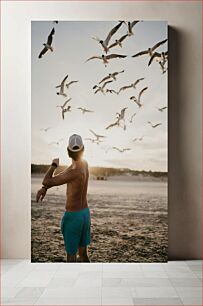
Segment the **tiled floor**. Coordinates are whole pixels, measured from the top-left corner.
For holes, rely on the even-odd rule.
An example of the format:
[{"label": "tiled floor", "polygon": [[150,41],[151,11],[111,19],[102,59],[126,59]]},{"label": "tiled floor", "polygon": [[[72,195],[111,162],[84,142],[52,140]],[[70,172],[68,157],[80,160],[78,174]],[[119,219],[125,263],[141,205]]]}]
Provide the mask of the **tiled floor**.
[{"label": "tiled floor", "polygon": [[202,305],[202,261],[180,261],[164,263],[149,263],[144,264],[140,263],[130,264],[70,264],[58,263],[32,264],[27,260],[1,260],[1,305],[107,305]]}]

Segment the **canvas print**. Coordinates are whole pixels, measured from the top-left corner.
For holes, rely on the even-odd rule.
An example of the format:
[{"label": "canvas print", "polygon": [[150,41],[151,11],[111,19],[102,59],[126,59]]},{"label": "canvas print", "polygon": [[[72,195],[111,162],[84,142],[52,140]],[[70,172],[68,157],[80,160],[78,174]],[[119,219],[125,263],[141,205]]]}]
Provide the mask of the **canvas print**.
[{"label": "canvas print", "polygon": [[78,262],[107,263],[166,262],[168,255],[167,141],[167,119],[168,37],[166,21],[125,20],[103,21],[33,21],[31,25],[31,110],[32,132],[31,175],[31,262]]}]

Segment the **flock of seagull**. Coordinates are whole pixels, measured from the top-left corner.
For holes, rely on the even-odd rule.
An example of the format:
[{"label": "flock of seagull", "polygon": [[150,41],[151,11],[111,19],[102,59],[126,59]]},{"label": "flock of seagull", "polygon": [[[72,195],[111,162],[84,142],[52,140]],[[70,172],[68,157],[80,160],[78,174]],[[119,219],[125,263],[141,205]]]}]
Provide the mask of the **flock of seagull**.
[{"label": "flock of seagull", "polygon": [[[96,36],[91,37],[98,42],[102,48],[104,54],[92,56],[85,61],[85,63],[95,59],[102,60],[106,68],[110,60],[115,59],[123,59],[127,57],[127,55],[114,53],[107,54],[116,47],[122,48],[124,41],[128,38],[134,35],[133,29],[135,25],[143,21],[132,21],[134,22],[119,21],[117,25],[112,28],[105,39],[101,39]],[[120,74],[126,73],[122,70],[120,71],[112,72],[102,78],[97,84],[93,86],[94,94],[102,93],[103,95],[108,94],[113,94],[118,95],[129,89],[136,89],[138,84],[144,80],[144,77],[139,78],[130,84],[123,86],[117,90],[106,88],[110,84],[116,81]],[[154,60],[159,64],[163,74],[167,72],[168,53],[167,51],[159,53],[157,49],[166,43],[168,39],[164,39],[146,50],[141,51],[133,55],[132,58],[140,57],[144,55],[149,57],[148,67]],[[120,110],[121,111],[116,113],[113,121],[104,129],[108,130],[117,127],[121,127],[124,131],[127,129],[126,118],[126,111],[129,107],[125,107]],[[78,80],[68,80],[69,76],[68,73],[62,80],[60,84],[56,86],[57,91],[56,94],[67,98],[67,92],[72,85],[78,83]],[[47,42],[43,44],[43,48],[37,58],[41,59],[47,51],[53,52],[52,44],[55,33],[55,28],[53,28],[48,36]],[[129,97],[129,100],[136,104],[139,110],[143,105],[141,99],[142,95],[148,90],[148,86],[144,86],[137,95],[133,95]],[[95,137],[84,138],[86,140],[98,145],[105,140],[106,136],[97,134],[93,130],[89,129],[90,133]],[[69,98],[61,105],[55,106],[60,109],[63,121],[65,118],[65,113],[72,111],[72,106],[68,104],[73,98]],[[118,31],[124,23],[127,28],[127,32],[118,39],[115,39],[112,43],[112,38]],[[115,150],[121,153],[131,150],[133,148],[119,148],[114,146],[107,148],[101,148],[107,153],[111,150]],[[94,111],[83,107],[79,107],[76,109],[80,110],[83,115],[86,113],[93,113]],[[150,120],[148,123],[153,129],[163,124],[161,122],[153,124]],[[48,145],[59,145],[64,139],[62,138],[57,141],[53,141]],[[167,105],[162,107],[157,107],[158,112],[163,112],[167,109]],[[131,125],[136,114],[137,113],[133,113],[128,121]],[[145,136],[144,134],[143,136],[135,138],[131,141],[142,141]],[[53,127],[48,127],[40,130],[46,132]],[[58,24],[58,21],[53,21],[53,23]]]}]

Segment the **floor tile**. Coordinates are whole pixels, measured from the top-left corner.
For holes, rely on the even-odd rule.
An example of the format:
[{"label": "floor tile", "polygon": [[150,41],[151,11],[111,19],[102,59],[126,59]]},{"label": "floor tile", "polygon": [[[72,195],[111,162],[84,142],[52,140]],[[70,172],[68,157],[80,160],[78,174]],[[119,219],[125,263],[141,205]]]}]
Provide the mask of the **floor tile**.
[{"label": "floor tile", "polygon": [[183,305],[188,305],[192,306],[203,305],[203,302],[201,297],[181,297],[181,299],[183,303]]},{"label": "floor tile", "polygon": [[62,298],[60,297],[56,298],[40,297],[35,304],[36,305],[54,305],[52,306],[61,305],[85,305],[83,306],[92,305],[97,306],[101,305],[101,299],[100,297],[96,298],[87,297],[85,298],[74,298],[70,297]]},{"label": "floor tile", "polygon": [[133,293],[133,297],[139,297],[143,298],[147,298],[168,297],[172,298],[175,297],[179,297],[177,293],[173,287],[172,286],[170,287],[137,287],[135,292],[135,296]]},{"label": "floor tile", "polygon": [[200,279],[196,278],[171,278],[169,279],[172,285],[172,286],[177,287],[200,287],[202,283]]},{"label": "floor tile", "polygon": [[38,299],[42,294],[44,292],[45,288],[41,287],[23,287],[25,288],[21,288],[21,289],[17,294],[15,297],[18,298],[29,298],[29,297],[33,298],[37,297]]},{"label": "floor tile", "polygon": [[107,287],[103,287],[102,290],[102,301],[104,297],[105,298],[127,298],[131,297],[131,292],[130,288],[118,287],[110,287],[112,288]]},{"label": "floor tile", "polygon": [[99,287],[94,287],[94,289],[93,289],[90,287],[83,287],[76,286],[72,287],[65,288],[51,289],[45,289],[41,297],[52,298],[77,298],[78,296],[81,298],[91,297],[94,298],[100,298],[101,296],[101,288]]},{"label": "floor tile", "polygon": [[134,304],[135,305],[151,305],[149,306],[155,305],[153,306],[160,305],[164,306],[167,305],[173,306],[179,305],[183,305],[183,303],[181,299],[179,298],[133,298]]},{"label": "floor tile", "polygon": [[181,298],[184,297],[189,297],[187,298],[194,297],[202,297],[202,287],[176,287],[175,289],[178,294]]},{"label": "floor tile", "polygon": [[114,298],[109,297],[105,297],[103,298],[102,299],[102,305],[106,305],[110,306],[111,305],[120,306],[124,306],[128,305],[126,306],[134,305],[133,299],[130,297],[123,298],[119,297],[119,298],[114,297]]},{"label": "floor tile", "polygon": [[10,287],[2,287],[1,290],[1,297],[5,299],[8,298],[12,298],[16,296],[21,289],[22,288]]},{"label": "floor tile", "polygon": [[14,305],[12,306],[16,305],[14,306],[19,305],[24,305],[29,306],[27,305],[31,306],[35,304],[38,298],[36,297],[31,297],[27,298],[12,298],[6,301],[5,304],[2,305]]}]

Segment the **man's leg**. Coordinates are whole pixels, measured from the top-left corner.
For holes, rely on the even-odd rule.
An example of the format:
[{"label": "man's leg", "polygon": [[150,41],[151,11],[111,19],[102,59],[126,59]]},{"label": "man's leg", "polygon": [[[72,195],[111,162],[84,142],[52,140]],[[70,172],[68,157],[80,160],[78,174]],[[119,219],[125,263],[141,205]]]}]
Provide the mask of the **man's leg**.
[{"label": "man's leg", "polygon": [[75,255],[71,255],[67,253],[67,262],[76,262],[76,253]]},{"label": "man's leg", "polygon": [[79,247],[79,255],[81,262],[90,262],[90,260],[87,253],[87,247]]}]

